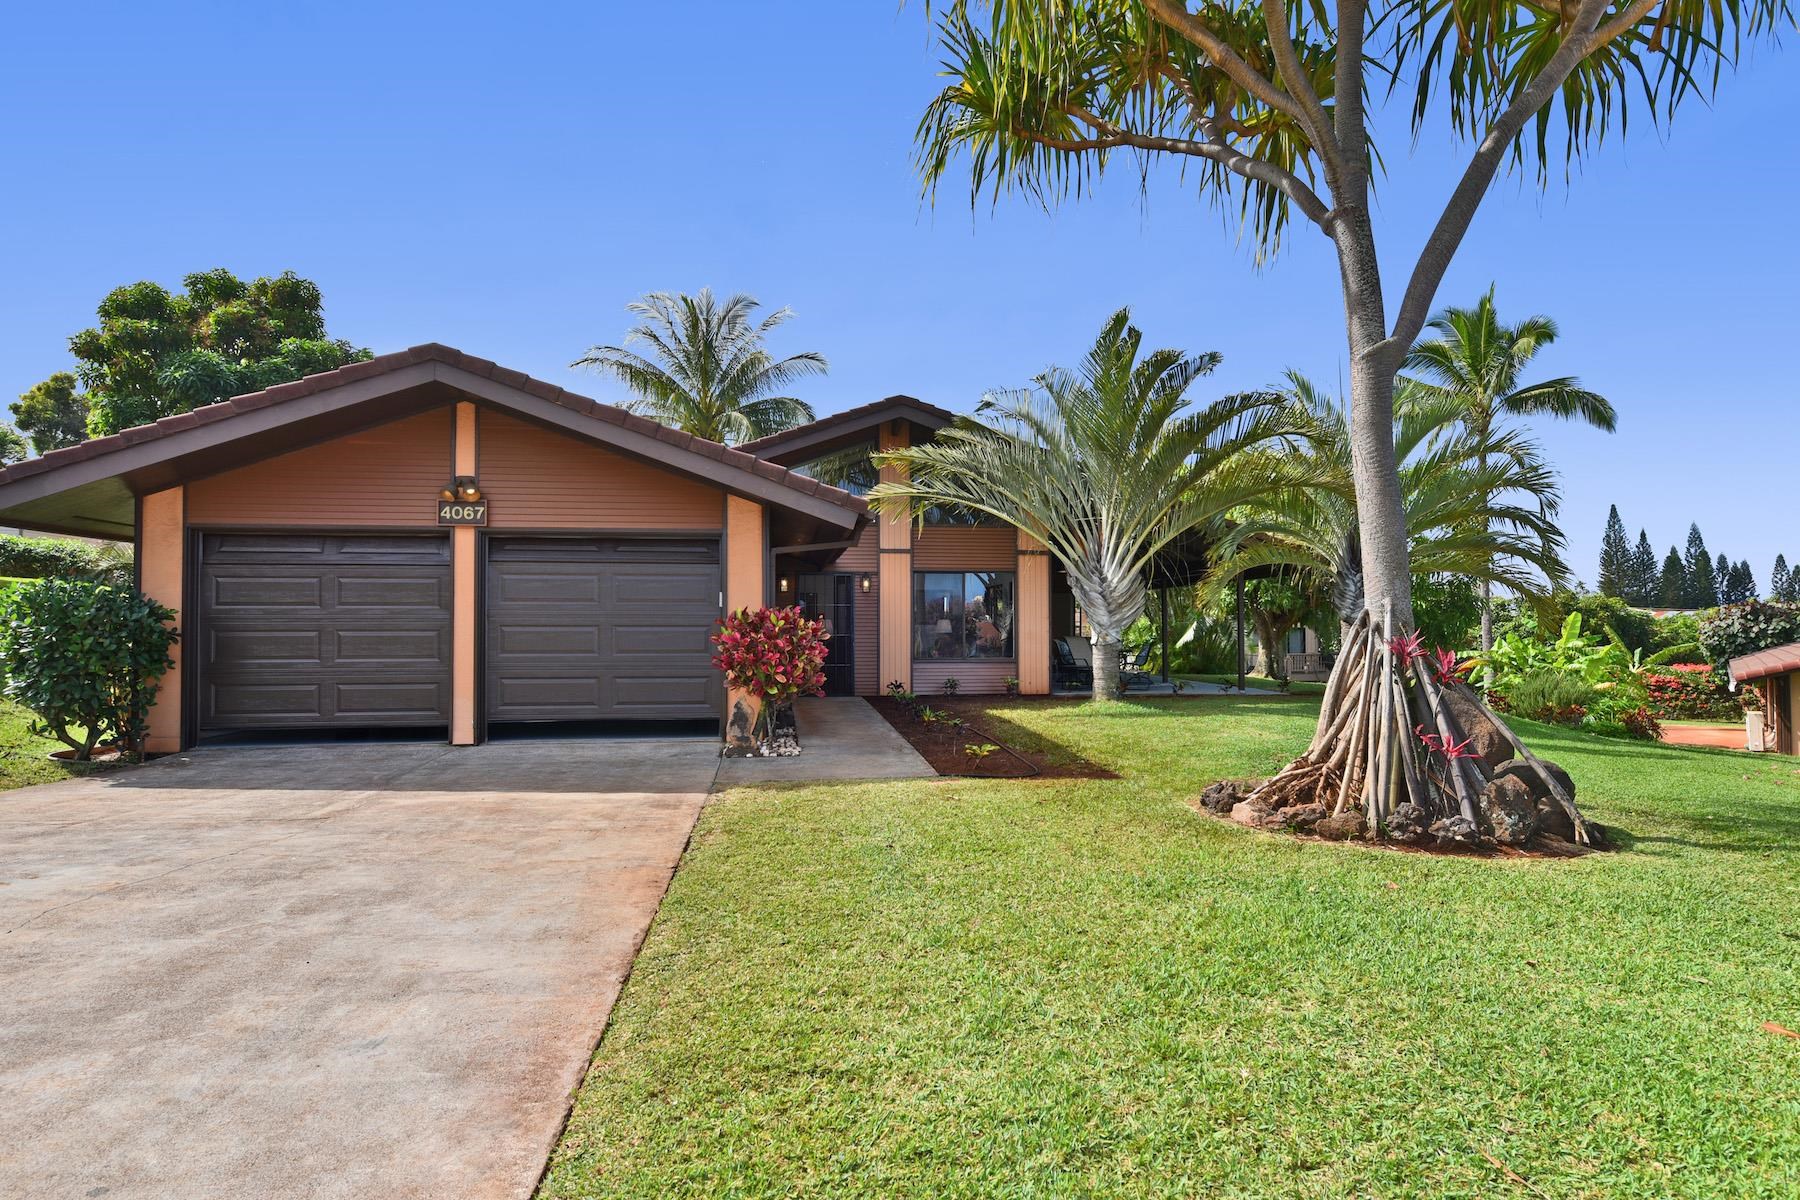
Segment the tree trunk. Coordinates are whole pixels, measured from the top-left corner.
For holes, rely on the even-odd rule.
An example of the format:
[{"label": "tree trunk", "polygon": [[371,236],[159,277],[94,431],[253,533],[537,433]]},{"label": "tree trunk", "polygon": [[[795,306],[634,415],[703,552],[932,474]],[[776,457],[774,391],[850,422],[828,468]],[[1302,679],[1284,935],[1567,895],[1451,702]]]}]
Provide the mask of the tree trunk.
[{"label": "tree trunk", "polygon": [[1119,659],[1121,644],[1116,636],[1108,637],[1096,629],[1092,645],[1094,682],[1093,696],[1096,701],[1119,700],[1122,696],[1121,678]]},{"label": "tree trunk", "polygon": [[1393,384],[1402,355],[1384,345],[1387,335],[1378,264],[1368,212],[1354,207],[1341,211],[1336,238],[1349,333],[1351,406],[1350,437],[1367,611],[1378,613],[1389,603],[1396,626],[1409,631],[1413,625],[1411,578],[1405,515],[1396,464],[1393,436]]},{"label": "tree trunk", "polygon": [[1280,620],[1261,610],[1255,610],[1252,615],[1258,638],[1258,651],[1251,672],[1266,679],[1285,678],[1283,645],[1287,634],[1293,627],[1293,622]]}]

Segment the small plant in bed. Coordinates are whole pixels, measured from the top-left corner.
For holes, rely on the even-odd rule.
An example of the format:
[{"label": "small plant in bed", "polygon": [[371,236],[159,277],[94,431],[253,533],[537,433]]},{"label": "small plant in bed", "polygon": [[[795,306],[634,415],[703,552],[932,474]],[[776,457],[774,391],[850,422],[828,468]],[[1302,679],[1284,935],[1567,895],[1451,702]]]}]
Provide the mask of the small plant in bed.
[{"label": "small plant in bed", "polygon": [[945,677],[941,685],[942,694],[947,697],[953,697],[957,695],[960,689],[960,682],[955,676]]}]

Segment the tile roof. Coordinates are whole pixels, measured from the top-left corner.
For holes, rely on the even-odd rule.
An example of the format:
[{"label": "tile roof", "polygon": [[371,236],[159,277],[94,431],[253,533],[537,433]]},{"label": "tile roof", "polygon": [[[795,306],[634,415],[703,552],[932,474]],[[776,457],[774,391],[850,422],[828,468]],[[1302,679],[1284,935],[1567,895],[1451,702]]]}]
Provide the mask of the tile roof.
[{"label": "tile roof", "polygon": [[739,448],[752,453],[761,454],[799,436],[811,437],[839,426],[849,426],[889,409],[910,408],[945,425],[951,424],[958,419],[957,414],[909,396],[894,395],[830,415],[812,422],[741,444]]},{"label": "tile roof", "polygon": [[1800,641],[1774,647],[1732,659],[1729,663],[1729,673],[1734,682],[1743,683],[1800,670]]},{"label": "tile roof", "polygon": [[738,470],[742,470],[853,511],[867,512],[867,503],[862,498],[764,460],[755,455],[670,428],[610,404],[602,403],[439,343],[426,343],[175,415],[0,468],[0,485],[43,473],[177,433],[365,379],[381,376],[411,365],[430,362],[442,363],[521,391],[596,420],[643,434]]}]

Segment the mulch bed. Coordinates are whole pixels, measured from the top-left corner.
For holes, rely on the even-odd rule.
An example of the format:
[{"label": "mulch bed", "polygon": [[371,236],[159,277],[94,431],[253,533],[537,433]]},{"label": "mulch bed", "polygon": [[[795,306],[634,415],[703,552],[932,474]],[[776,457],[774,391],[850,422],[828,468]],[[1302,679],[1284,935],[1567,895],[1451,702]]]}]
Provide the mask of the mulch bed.
[{"label": "mulch bed", "polygon": [[[1078,757],[1054,757],[1035,750],[1015,747],[1002,740],[980,719],[983,707],[978,701],[935,700],[927,704],[931,710],[954,717],[960,724],[921,721],[912,711],[890,697],[869,697],[869,702],[940,775],[976,778],[1116,779],[1120,776],[1104,767]],[[970,754],[968,746],[996,746],[985,755]]]}]

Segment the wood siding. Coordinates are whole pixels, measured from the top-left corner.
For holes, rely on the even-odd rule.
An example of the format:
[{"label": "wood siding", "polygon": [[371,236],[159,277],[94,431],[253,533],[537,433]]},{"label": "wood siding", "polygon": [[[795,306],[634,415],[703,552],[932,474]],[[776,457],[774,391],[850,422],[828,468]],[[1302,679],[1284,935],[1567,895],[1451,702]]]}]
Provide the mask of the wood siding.
[{"label": "wood siding", "polygon": [[1012,659],[997,660],[921,660],[913,664],[913,691],[922,697],[941,694],[944,680],[953,676],[958,682],[958,695],[1002,694],[1005,690],[1005,679],[1016,676],[1017,667]]},{"label": "wood siding", "polygon": [[949,569],[982,570],[1014,570],[1018,535],[1012,526],[930,526],[918,531],[913,542],[913,570],[918,571]]},{"label": "wood siding", "polygon": [[447,406],[271,458],[194,482],[187,487],[187,523],[194,525],[291,527],[436,527],[436,495],[451,476],[451,411]]},{"label": "wood siding", "polygon": [[712,531],[719,529],[722,499],[721,490],[631,459],[596,445],[528,423],[510,415],[484,410],[481,415],[479,451],[481,487],[490,504],[490,529],[547,529]]},{"label": "wood siding", "polygon": [[[450,732],[452,745],[473,745],[476,741],[476,708],[478,657],[479,557],[477,529],[468,525],[452,529],[452,710]],[[478,476],[479,413],[474,403],[458,402],[454,410],[453,475]]]}]

